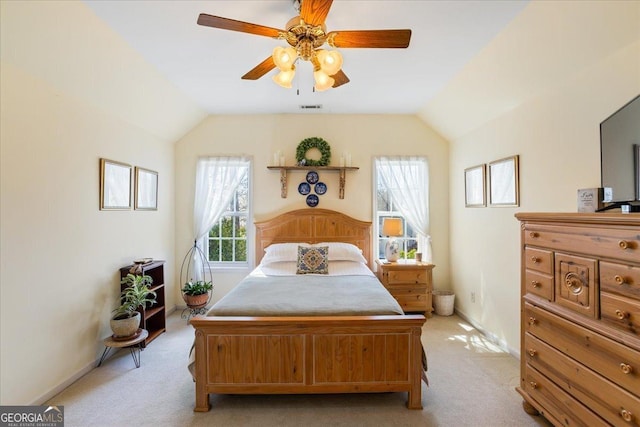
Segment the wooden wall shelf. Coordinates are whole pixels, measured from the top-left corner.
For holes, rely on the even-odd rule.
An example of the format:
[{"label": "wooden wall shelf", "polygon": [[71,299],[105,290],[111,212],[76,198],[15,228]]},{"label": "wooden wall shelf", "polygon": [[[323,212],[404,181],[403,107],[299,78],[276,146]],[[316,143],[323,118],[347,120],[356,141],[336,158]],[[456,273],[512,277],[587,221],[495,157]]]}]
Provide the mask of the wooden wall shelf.
[{"label": "wooden wall shelf", "polygon": [[339,172],[339,198],[344,200],[344,192],[346,177],[346,171],[354,171],[359,169],[358,167],[344,166],[266,166],[270,170],[280,170],[281,198],[287,198],[287,193],[288,171],[309,171],[313,170],[320,171],[335,171]]}]

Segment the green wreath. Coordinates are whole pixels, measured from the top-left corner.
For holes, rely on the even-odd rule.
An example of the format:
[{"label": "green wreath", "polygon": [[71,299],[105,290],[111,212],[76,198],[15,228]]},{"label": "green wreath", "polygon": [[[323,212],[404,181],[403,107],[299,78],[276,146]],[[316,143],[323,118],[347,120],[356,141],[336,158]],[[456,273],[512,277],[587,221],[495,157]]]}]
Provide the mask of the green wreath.
[{"label": "green wreath", "polygon": [[[331,152],[329,144],[324,139],[317,137],[310,137],[301,141],[296,150],[296,159],[297,163],[307,166],[326,166],[330,163]],[[319,150],[321,154],[321,160],[315,160],[306,158],[306,155],[309,150],[315,148]]]}]

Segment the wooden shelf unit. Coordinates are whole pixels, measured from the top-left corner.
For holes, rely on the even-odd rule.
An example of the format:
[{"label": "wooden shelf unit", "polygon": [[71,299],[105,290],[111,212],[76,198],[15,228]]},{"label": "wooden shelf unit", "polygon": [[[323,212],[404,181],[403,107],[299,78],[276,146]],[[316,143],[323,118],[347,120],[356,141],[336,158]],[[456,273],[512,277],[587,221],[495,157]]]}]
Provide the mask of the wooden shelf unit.
[{"label": "wooden shelf unit", "polygon": [[[148,335],[143,344],[145,346],[161,334],[166,331],[165,285],[164,282],[164,261],[160,260],[156,260],[142,266],[142,273],[151,277],[153,281],[150,289],[157,293],[157,302],[149,308],[139,309],[141,316],[141,323],[140,328],[148,330]],[[134,264],[120,268],[120,277],[122,278],[127,276]],[[121,284],[121,291],[127,286]]]},{"label": "wooden shelf unit", "polygon": [[358,167],[344,166],[266,166],[270,170],[280,170],[281,198],[287,198],[288,171],[309,171],[313,170],[322,171],[336,171],[340,173],[339,184],[339,198],[344,200],[344,191],[346,179],[346,171],[354,171],[359,169]]}]

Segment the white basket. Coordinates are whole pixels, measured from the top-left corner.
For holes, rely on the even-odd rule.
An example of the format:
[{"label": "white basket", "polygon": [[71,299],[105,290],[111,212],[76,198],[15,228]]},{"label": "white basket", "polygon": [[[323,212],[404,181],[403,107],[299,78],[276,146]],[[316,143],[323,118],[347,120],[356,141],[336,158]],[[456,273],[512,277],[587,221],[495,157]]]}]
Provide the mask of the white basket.
[{"label": "white basket", "polygon": [[453,315],[454,311],[454,305],[455,295],[452,291],[448,291],[434,290],[433,293],[434,310],[437,315],[446,316]]}]

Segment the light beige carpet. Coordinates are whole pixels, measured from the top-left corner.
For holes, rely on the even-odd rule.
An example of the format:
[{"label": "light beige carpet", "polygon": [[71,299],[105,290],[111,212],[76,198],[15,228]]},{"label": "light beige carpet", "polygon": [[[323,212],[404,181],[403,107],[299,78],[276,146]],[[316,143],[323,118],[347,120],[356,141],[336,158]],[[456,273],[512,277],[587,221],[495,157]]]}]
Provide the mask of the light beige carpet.
[{"label": "light beige carpet", "polygon": [[141,354],[141,367],[136,369],[128,350],[121,350],[106,360],[100,368],[96,368],[49,401],[48,405],[64,405],[66,426],[207,426],[280,426],[368,426],[472,426],[477,427],[516,426],[551,426],[541,417],[528,416],[522,409],[521,399],[514,389],[519,381],[518,361],[491,343],[457,316],[434,316],[424,325],[422,338],[428,357],[430,387],[423,386],[423,410],[409,410],[405,407],[406,393],[385,393],[381,394],[240,396],[216,395],[211,397],[212,409],[209,413],[193,413],[194,384],[186,368],[193,332],[177,311],[167,319],[168,331],[150,344]]}]

